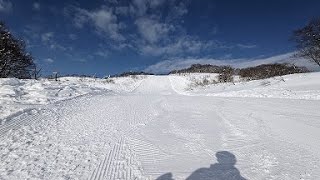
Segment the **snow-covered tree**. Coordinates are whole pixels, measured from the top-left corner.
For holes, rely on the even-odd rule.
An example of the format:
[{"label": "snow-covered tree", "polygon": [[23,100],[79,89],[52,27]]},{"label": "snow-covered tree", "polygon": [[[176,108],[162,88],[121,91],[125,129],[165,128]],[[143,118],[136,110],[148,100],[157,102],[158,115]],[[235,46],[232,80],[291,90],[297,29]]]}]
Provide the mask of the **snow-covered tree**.
[{"label": "snow-covered tree", "polygon": [[15,38],[10,32],[3,22],[0,22],[0,78],[10,77],[23,78],[31,78],[35,67],[32,56],[28,53],[26,52],[25,48],[25,44],[23,40]]}]

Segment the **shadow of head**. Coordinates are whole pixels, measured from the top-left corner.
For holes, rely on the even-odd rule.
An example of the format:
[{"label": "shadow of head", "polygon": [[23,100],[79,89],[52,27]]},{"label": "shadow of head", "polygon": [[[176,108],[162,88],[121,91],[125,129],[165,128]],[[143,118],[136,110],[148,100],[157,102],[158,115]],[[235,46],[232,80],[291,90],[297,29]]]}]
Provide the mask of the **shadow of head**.
[{"label": "shadow of head", "polygon": [[156,180],[173,180],[173,174],[171,173],[167,173],[157,178]]},{"label": "shadow of head", "polygon": [[235,155],[227,151],[220,151],[216,153],[216,157],[219,164],[227,165],[232,166],[236,164],[236,159]]}]

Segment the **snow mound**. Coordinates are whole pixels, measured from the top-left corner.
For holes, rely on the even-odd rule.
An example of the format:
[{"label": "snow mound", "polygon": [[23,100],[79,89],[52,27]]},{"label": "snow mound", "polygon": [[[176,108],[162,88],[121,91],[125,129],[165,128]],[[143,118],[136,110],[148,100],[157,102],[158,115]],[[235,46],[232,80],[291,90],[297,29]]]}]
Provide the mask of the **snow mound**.
[{"label": "snow mound", "polygon": [[6,78],[0,79],[0,124],[2,119],[11,115],[15,113],[20,112],[27,108],[30,108],[31,105],[39,105],[48,104],[63,100],[69,99],[88,94],[103,92],[130,92],[134,90],[140,83],[144,78],[144,76],[138,76],[134,77],[128,77],[105,79],[86,78],[78,77],[65,77],[59,78],[59,81],[49,80],[50,79],[30,80],[22,80],[14,78]]},{"label": "snow mound", "polygon": [[267,98],[280,98],[297,99],[320,100],[320,75],[319,71],[314,73],[295,74],[279,77],[275,77],[261,80],[247,81],[242,81],[239,77],[235,77],[235,83],[212,83],[207,85],[199,86],[195,86],[193,85],[195,81],[200,81],[204,79],[212,80],[217,78],[217,74],[195,74],[173,75],[169,77],[175,90],[180,94],[196,96],[195,95],[207,96],[230,97],[244,97]]}]

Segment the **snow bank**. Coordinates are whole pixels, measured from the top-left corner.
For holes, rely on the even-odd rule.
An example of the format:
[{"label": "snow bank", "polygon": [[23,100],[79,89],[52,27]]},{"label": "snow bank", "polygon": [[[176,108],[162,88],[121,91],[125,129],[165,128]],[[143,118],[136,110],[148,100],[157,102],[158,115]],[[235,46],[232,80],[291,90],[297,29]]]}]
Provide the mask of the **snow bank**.
[{"label": "snow bank", "polygon": [[[8,78],[0,79],[0,124],[6,121],[5,119],[13,114],[25,111],[25,110],[39,106],[84,95],[91,93],[107,92],[124,93],[131,92],[139,86],[142,81],[147,76],[134,76],[132,77],[126,77],[106,79],[83,78],[75,77],[67,77],[61,78],[57,81],[45,79],[35,80],[21,80],[13,78]],[[272,98],[306,99],[311,100],[320,100],[320,72],[315,73],[295,74],[286,76],[246,82],[239,79],[239,77],[235,77],[235,83],[216,83],[217,79],[217,74],[193,74],[171,75],[169,76],[173,89],[180,94],[187,95],[198,96],[239,97]],[[208,84],[200,85],[206,78]]]},{"label": "snow bank", "polygon": [[59,78],[59,81],[50,80],[46,79],[34,80],[21,80],[13,78],[6,78],[0,79],[0,124],[2,119],[30,107],[30,105],[40,105],[47,104],[80,96],[85,95],[91,93],[106,92],[110,91],[117,92],[129,92],[135,89],[140,83],[145,76],[137,76],[133,77],[112,78],[111,80],[101,79],[88,78],[72,77],[67,77]]},{"label": "snow bank", "polygon": [[276,77],[267,79],[251,81],[243,81],[238,78],[240,77],[235,77],[235,83],[224,83],[212,84],[205,86],[198,86],[196,87],[192,85],[195,80],[198,81],[205,78],[210,80],[217,78],[216,74],[195,74],[173,75],[169,76],[173,86],[173,87],[178,93],[186,95],[218,96],[219,97],[244,97],[267,98],[282,98],[297,99],[320,100],[320,75],[319,71],[314,73],[294,74],[280,77]]}]

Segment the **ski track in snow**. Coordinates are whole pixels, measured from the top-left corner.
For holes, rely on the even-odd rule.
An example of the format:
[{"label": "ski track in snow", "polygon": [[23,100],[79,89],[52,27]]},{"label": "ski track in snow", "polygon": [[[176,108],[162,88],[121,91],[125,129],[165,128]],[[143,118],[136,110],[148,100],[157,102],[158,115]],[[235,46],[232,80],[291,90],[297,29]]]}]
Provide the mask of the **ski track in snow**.
[{"label": "ski track in snow", "polygon": [[142,177],[138,162],[136,162],[134,154],[132,154],[131,150],[128,146],[128,145],[124,140],[122,137],[112,148],[105,157],[100,163],[98,167],[93,171],[93,173],[89,179],[91,180],[110,179],[141,179]]},{"label": "ski track in snow", "polygon": [[320,115],[316,108],[320,106],[320,101],[295,100],[232,98],[196,96],[189,96],[176,92],[172,82],[168,76],[152,76],[143,80],[139,86],[131,92],[113,94],[109,92],[83,96],[69,100],[29,109],[10,117],[0,128],[0,179],[88,179],[92,180],[113,179],[155,179],[163,174],[171,172],[174,179],[186,179],[191,173],[200,168],[207,168],[212,164],[216,163],[215,153],[219,151],[228,151],[234,154],[237,159],[236,167],[240,172],[242,176],[248,179],[320,179],[320,141],[317,136],[317,131],[320,127],[319,119]]}]

